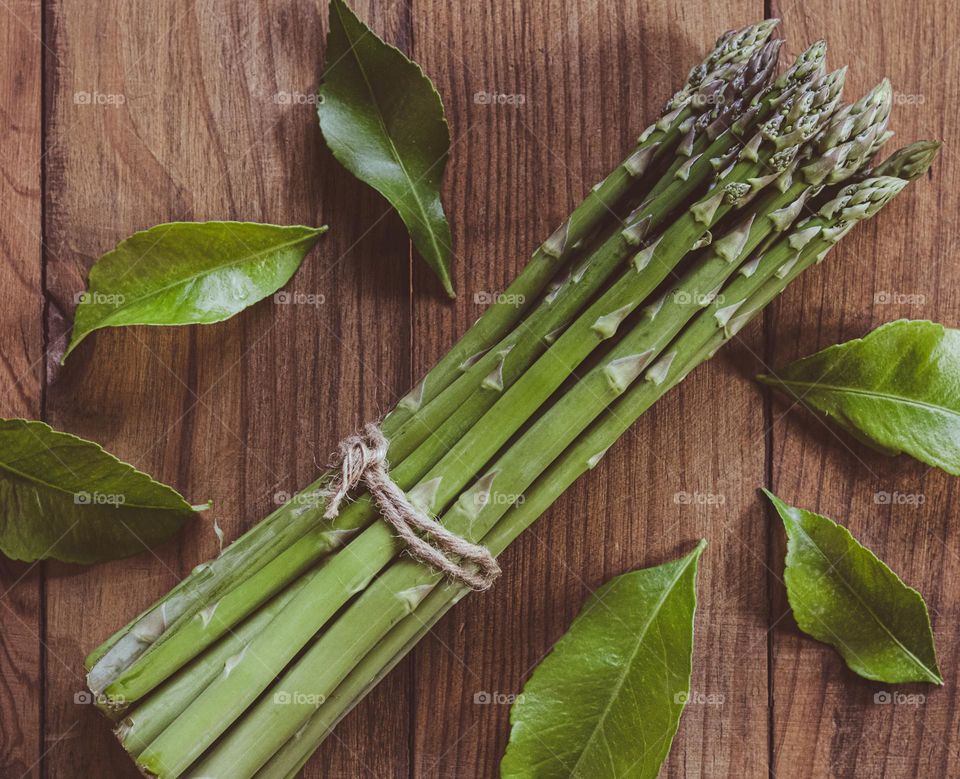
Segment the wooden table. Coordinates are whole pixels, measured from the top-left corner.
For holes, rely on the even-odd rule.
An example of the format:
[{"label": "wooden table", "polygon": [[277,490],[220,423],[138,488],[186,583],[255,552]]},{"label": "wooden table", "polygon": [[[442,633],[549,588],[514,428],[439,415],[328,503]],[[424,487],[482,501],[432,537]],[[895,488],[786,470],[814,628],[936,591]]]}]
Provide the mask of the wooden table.
[{"label": "wooden table", "polygon": [[[886,74],[898,90],[893,126],[902,142],[932,136],[948,143],[931,179],[919,184],[799,282],[731,347],[658,405],[504,557],[505,576],[490,594],[469,598],[343,723],[305,772],[310,777],[493,777],[508,736],[508,706],[474,704],[476,692],[515,693],[596,586],[614,574],[673,558],[708,538],[699,581],[694,690],[711,703],[687,706],[665,777],[960,777],[957,694],[960,566],[954,480],[912,461],[877,456],[761,391],[750,376],[902,316],[958,323],[960,18],[948,0],[671,3],[633,0],[357,0],[360,16],[422,64],[444,96],[453,142],[445,195],[456,242],[456,304],[447,303],[385,202],[338,167],[322,144],[311,100],[323,59],[325,3],[234,0],[0,0],[0,251],[0,415],[36,418],[89,438],[199,501],[213,498],[216,509],[158,552],[94,568],[0,563],[0,777],[136,777],[136,773],[92,708],[75,702],[86,652],[218,548],[209,520],[215,517],[232,540],[272,509],[275,494],[308,484],[338,439],[387,409],[481,312],[483,295],[503,289],[535,246],[628,148],[640,130],[720,31],[769,15],[782,16],[790,54],[827,35],[832,66],[849,63],[848,94],[858,95]],[[323,305],[276,305],[267,300],[221,326],[98,332],[61,371],[55,364],[88,268],[99,255],[136,230],[167,221],[213,218],[332,225],[289,288],[325,297]],[[926,696],[923,705],[876,704],[874,696],[891,688],[854,677],[833,650],[799,634],[786,608],[782,582],[783,532],[756,490],[765,484],[794,504],[834,515],[923,593],[930,605],[946,686],[897,688]],[[880,492],[921,494],[922,505],[878,504]],[[487,105],[476,93],[524,96]]]}]

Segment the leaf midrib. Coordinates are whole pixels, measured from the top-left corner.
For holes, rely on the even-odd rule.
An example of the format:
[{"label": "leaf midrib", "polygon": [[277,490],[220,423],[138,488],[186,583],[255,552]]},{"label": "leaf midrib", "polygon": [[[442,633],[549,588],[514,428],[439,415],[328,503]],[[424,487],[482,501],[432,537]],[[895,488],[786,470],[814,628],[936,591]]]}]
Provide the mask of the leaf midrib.
[{"label": "leaf midrib", "polygon": [[363,64],[356,52],[356,47],[360,39],[354,40],[348,31],[339,4],[334,4],[344,33],[350,43],[349,54],[356,63],[365,84],[376,114],[377,119],[383,134],[389,144],[393,156],[407,181],[414,200],[420,213],[421,218],[426,229],[436,258],[441,258],[443,254],[430,223],[426,209],[419,196],[416,183],[408,172],[384,120],[382,111]]},{"label": "leaf midrib", "polygon": [[[118,313],[131,306],[156,297],[174,288],[186,285],[202,277],[224,269],[252,262],[263,256],[273,252],[278,252],[294,246],[313,236],[303,236],[245,256],[240,258],[219,264],[213,268],[202,270],[138,297],[132,298],[129,306],[125,304],[114,308]],[[99,321],[100,323],[112,321],[112,315],[108,315]]]},{"label": "leaf midrib", "polygon": [[[7,462],[0,460],[0,469],[10,473],[28,483],[46,488],[49,490],[65,495],[75,495],[76,493],[56,484],[52,484],[34,476],[23,472],[15,468]],[[178,512],[180,509],[164,506],[158,506],[134,503],[125,503],[116,507],[109,507],[118,509],[127,508]]]},{"label": "leaf midrib", "polygon": [[638,635],[638,639],[625,666],[625,670],[620,676],[590,736],[579,753],[577,760],[570,772],[571,777],[575,774],[588,750],[602,729],[603,724],[610,713],[613,703],[617,699],[649,630],[655,618],[663,606],[667,598],[674,590],[679,580],[696,558],[692,553],[670,583],[656,603],[649,617]]},{"label": "leaf midrib", "polygon": [[[905,654],[932,680],[942,684],[940,675],[932,671],[907,647],[897,637],[875,613],[845,578],[839,569],[806,531],[799,522],[794,520],[794,524],[797,530],[809,543],[829,566],[829,570],[834,572],[836,577],[863,607],[876,623]],[[869,554],[869,550],[863,547],[864,551]]]},{"label": "leaf midrib", "polygon": [[[944,412],[960,419],[960,412],[945,406],[936,405],[928,402],[890,393],[886,393],[843,385],[828,384],[816,382],[782,379],[775,376],[772,383],[791,388],[795,387],[806,389],[835,391],[839,394],[847,394],[897,402],[922,409]],[[803,402],[803,397],[796,395]]]}]

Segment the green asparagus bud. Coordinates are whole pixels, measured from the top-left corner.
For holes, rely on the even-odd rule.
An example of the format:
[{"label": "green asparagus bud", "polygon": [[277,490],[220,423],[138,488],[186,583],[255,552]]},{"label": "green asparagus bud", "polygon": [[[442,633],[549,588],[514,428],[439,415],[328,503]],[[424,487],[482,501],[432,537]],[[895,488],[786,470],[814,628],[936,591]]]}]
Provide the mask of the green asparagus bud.
[{"label": "green asparagus bud", "polygon": [[885,138],[892,102],[892,90],[888,81],[884,80],[857,102],[838,111],[818,142],[816,152],[812,155],[813,161],[801,168],[802,178],[812,184],[837,184],[850,178],[865,166],[875,152],[878,139]]},{"label": "green asparagus bud", "polygon": [[702,85],[718,78],[718,74],[730,65],[739,66],[748,61],[764,47],[780,20],[772,19],[745,27],[739,31],[730,31],[719,38],[714,48],[706,58],[689,72],[686,84],[667,101],[662,113],[667,114],[685,105]]},{"label": "green asparagus bud", "polygon": [[916,142],[900,149],[895,152],[883,162],[870,171],[871,177],[892,176],[909,180],[913,180],[926,173],[932,165],[943,143],[936,141],[928,140]]}]

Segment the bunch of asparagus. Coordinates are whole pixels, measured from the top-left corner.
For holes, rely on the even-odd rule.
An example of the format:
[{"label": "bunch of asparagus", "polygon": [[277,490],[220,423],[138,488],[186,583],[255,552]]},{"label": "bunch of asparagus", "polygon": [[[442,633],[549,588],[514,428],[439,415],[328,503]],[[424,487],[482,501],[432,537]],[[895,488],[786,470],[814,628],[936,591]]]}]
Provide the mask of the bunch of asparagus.
[{"label": "bunch of asparagus", "polygon": [[[845,70],[825,73],[825,44],[818,42],[775,78],[780,41],[770,39],[775,20],[723,35],[622,163],[596,187],[536,253],[509,289],[504,303],[495,303],[382,423],[393,478],[416,506],[462,537],[499,554],[613,444],[642,413],[735,334],[802,271],[820,260],[858,222],[869,218],[933,163],[938,143],[912,144],[871,169],[872,160],[886,139],[893,90],[885,80],[855,103],[840,107]],[[344,714],[373,687],[469,588],[406,556],[369,497],[361,494],[332,521],[323,518],[329,472],[191,575],[88,657],[88,683],[124,746],[146,775],[269,779],[294,776]]]}]

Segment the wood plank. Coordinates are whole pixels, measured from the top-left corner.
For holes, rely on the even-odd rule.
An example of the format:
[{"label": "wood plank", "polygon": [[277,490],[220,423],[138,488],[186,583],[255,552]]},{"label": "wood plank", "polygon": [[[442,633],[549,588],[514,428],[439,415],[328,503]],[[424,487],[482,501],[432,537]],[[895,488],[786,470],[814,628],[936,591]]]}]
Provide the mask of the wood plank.
[{"label": "wood plank", "polygon": [[[40,418],[42,412],[43,324],[41,225],[42,63],[43,55],[40,5],[22,0],[0,6],[0,101],[3,139],[0,148],[0,284],[4,300],[0,316],[0,417]],[[13,563],[0,555],[0,777],[39,777],[43,740],[39,690],[42,683],[41,647],[43,623],[41,609],[43,564]]]},{"label": "wood plank", "polygon": [[[232,540],[269,510],[275,493],[305,484],[338,438],[389,406],[481,311],[473,294],[503,290],[534,246],[623,152],[675,83],[721,28],[757,19],[762,8],[744,0],[709,6],[610,7],[587,0],[539,0],[522,4],[356,3],[362,18],[421,62],[443,93],[455,138],[445,200],[456,232],[458,302],[446,304],[429,272],[413,257],[414,308],[406,300],[409,241],[384,202],[338,168],[323,148],[307,98],[317,81],[325,26],[324,4],[298,2],[281,10],[241,9],[224,0],[146,6],[99,0],[81,10],[59,0],[49,7],[47,207],[48,327],[56,346],[93,258],[136,229],[173,218],[237,218],[332,224],[333,230],[293,283],[296,290],[326,295],[323,307],[261,306],[213,328],[100,333],[48,379],[49,419],[54,425],[92,438],[197,499],[214,498],[219,522]],[[833,64],[851,63],[850,93],[859,94],[883,73],[893,77],[900,98],[894,125],[902,140],[939,135],[949,144],[934,181],[920,183],[791,290],[760,326],[664,400],[504,558],[506,576],[491,595],[468,599],[344,722],[307,769],[305,776],[494,775],[508,733],[507,706],[474,706],[475,692],[517,693],[534,665],[565,630],[588,592],[615,573],[678,556],[702,535],[712,542],[701,567],[694,690],[724,702],[688,707],[665,776],[767,775],[767,625],[772,630],[773,776],[949,776],[960,772],[951,736],[957,730],[956,689],[897,688],[927,696],[923,706],[874,704],[874,694],[890,690],[852,676],[833,651],[800,635],[786,613],[781,583],[782,531],[754,494],[765,478],[764,430],[772,421],[773,488],[787,500],[837,517],[923,593],[931,606],[943,668],[953,667],[958,641],[951,597],[960,566],[949,510],[952,481],[908,460],[885,461],[778,402],[764,421],[761,395],[747,380],[762,361],[775,366],[903,315],[953,321],[957,308],[955,193],[939,184],[954,174],[956,138],[947,97],[958,92],[957,22],[942,0],[914,9],[854,0],[841,10],[858,25],[836,25],[837,4],[823,1],[782,8],[792,50],[829,33]],[[83,653],[217,548],[213,534],[199,524],[166,550],[88,571],[49,565],[46,706],[47,775],[136,776],[92,711],[74,705]],[[4,308],[1,414],[40,415],[39,116],[39,10],[20,2],[0,10],[7,79],[0,244],[17,265],[0,264],[0,285],[21,291],[32,305]],[[30,573],[4,601],[0,656],[0,775],[29,773],[39,753],[39,580]],[[524,93],[522,107],[477,104],[476,92]],[[880,492],[923,495],[924,504],[877,505]],[[682,505],[678,493],[724,496],[722,506]],[[886,304],[877,292],[924,296],[923,305]],[[24,570],[3,564],[1,591]],[[924,42],[924,54],[901,45],[904,39]]]},{"label": "wood plank", "polygon": [[[491,593],[466,599],[415,652],[415,777],[494,776],[509,733],[508,705],[474,705],[475,693],[517,694],[535,664],[566,629],[589,592],[612,575],[679,556],[703,535],[711,540],[701,573],[694,688],[700,693],[726,696],[723,706],[689,706],[665,776],[767,776],[765,528],[754,490],[764,478],[763,412],[757,393],[726,364],[713,364],[667,398],[609,453],[601,465],[566,494],[541,522],[503,556],[505,574]],[[415,54],[443,94],[456,143],[448,172],[447,205],[452,216],[457,253],[456,280],[460,296],[455,305],[440,304],[430,276],[415,265],[414,362],[420,371],[441,355],[481,311],[473,295],[502,291],[534,248],[583,196],[627,151],[637,135],[721,30],[762,18],[762,3],[733,0],[719,4],[597,3],[590,0],[537,0],[522,3],[462,4],[414,0]],[[674,497],[678,492],[723,494],[723,507],[680,505]],[[478,104],[477,92],[525,95],[523,106]],[[761,343],[759,329],[744,336],[757,349]]]},{"label": "wood plank", "polygon": [[[946,687],[870,683],[847,670],[837,652],[801,634],[787,612],[782,584],[783,532],[771,511],[767,519],[776,529],[773,548],[772,615],[773,775],[799,779],[824,776],[877,777],[957,776],[960,771],[960,758],[955,741],[958,726],[956,669],[959,639],[956,598],[960,578],[959,535],[951,508],[956,497],[955,480],[906,458],[886,459],[839,435],[800,410],[778,401],[772,405],[773,489],[787,502],[827,514],[843,524],[922,594],[930,606]],[[855,99],[882,76],[891,77],[898,97],[890,126],[899,133],[889,148],[920,138],[941,138],[946,146],[931,178],[918,181],[877,219],[849,236],[823,265],[804,275],[767,316],[772,347],[764,360],[774,368],[828,345],[861,336],[880,324],[902,317],[935,319],[951,326],[958,325],[960,271],[956,265],[958,194],[948,183],[956,180],[960,167],[955,150],[960,141],[953,102],[960,86],[960,55],[955,46],[960,24],[952,6],[939,0],[923,4],[813,1],[801,4],[774,3],[774,14],[783,14],[792,52],[818,37],[827,36],[832,67],[850,63],[847,94]],[[884,692],[926,696],[923,705],[882,704]],[[923,503],[877,503],[892,493],[922,496]]]},{"label": "wood plank", "polygon": [[[61,738],[48,757],[48,776],[137,776],[93,710],[72,705],[86,652],[218,549],[209,523],[216,517],[230,542],[273,508],[275,494],[308,484],[339,438],[388,407],[409,386],[406,234],[380,198],[339,168],[322,146],[311,98],[322,62],[325,7],[309,1],[267,5],[218,0],[141,3],[100,0],[82,5],[58,0],[49,4],[50,42],[58,55],[51,63],[47,184],[51,337],[61,336],[92,261],[132,232],[167,220],[221,218],[331,225],[331,231],[290,284],[293,291],[326,296],[321,306],[260,304],[226,323],[200,328],[143,328],[99,333],[76,352],[48,388],[50,419],[57,427],[90,437],[196,500],[214,499],[215,509],[165,549],[82,572],[54,565],[48,589],[49,645],[46,701],[49,739]],[[365,704],[338,732],[339,747],[309,769],[314,775],[355,776],[359,749],[372,774],[388,774],[407,747],[404,719]],[[381,28],[402,29],[403,9],[361,2],[357,9]],[[368,731],[380,727],[380,754],[368,747]],[[395,678],[385,686],[399,691],[404,682]]]}]

